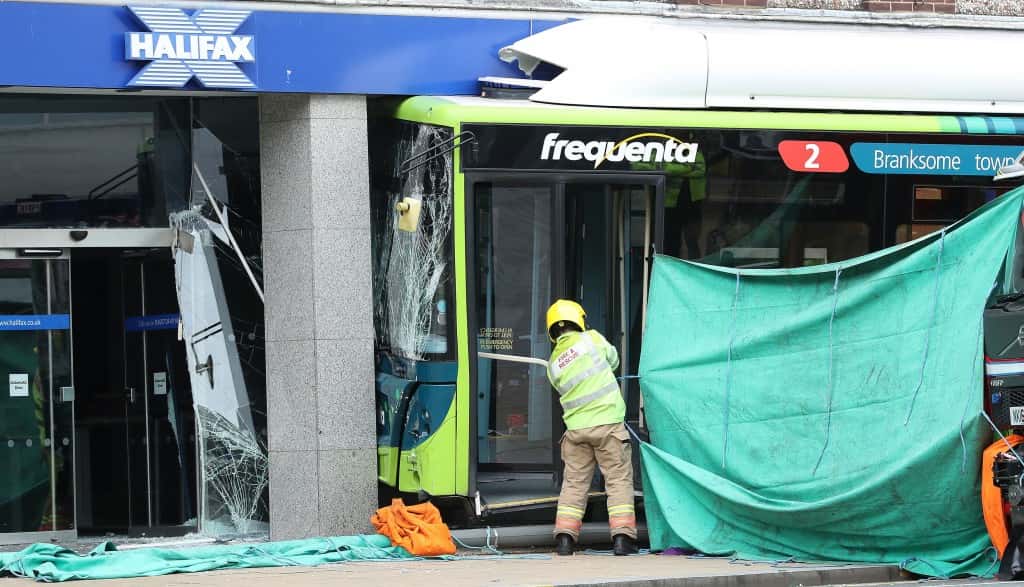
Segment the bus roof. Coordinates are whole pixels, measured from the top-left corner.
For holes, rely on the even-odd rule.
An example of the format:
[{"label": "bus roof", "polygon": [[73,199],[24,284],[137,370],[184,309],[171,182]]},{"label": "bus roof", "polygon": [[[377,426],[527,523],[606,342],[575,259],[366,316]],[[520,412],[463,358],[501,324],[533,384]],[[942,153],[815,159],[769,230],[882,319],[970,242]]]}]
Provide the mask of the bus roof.
[{"label": "bus roof", "polygon": [[529,98],[533,101],[567,105],[682,109],[689,108],[944,113],[974,113],[998,116],[1024,115],[1024,80],[1015,71],[1011,56],[1018,54],[1024,35],[1021,30],[988,30],[942,27],[924,29],[848,24],[775,23],[758,21],[656,18],[634,19],[593,17],[557,26],[523,38],[498,52],[503,61],[517,61],[521,70],[532,75],[541,62],[555,67],[558,73]]},{"label": "bus roof", "polygon": [[1024,118],[1014,117],[913,114],[688,109],[673,110],[551,105],[520,99],[501,99],[460,96],[433,97],[420,95],[403,101],[397,109],[396,117],[404,120],[453,127],[466,123],[692,128],[717,128],[839,131],[951,133],[1024,135]]}]

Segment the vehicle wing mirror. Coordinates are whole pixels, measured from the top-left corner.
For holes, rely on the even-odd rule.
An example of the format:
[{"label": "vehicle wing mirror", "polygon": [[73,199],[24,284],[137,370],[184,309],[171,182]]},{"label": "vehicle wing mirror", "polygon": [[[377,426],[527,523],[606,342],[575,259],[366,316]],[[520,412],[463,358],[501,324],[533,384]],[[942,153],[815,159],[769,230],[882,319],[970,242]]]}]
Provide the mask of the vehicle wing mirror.
[{"label": "vehicle wing mirror", "polygon": [[418,228],[422,203],[419,199],[405,197],[394,206],[399,216],[398,225],[398,229],[407,232],[416,232]]},{"label": "vehicle wing mirror", "polygon": [[1024,152],[1022,152],[1015,160],[1012,164],[1000,168],[997,174],[993,179],[993,181],[999,181],[1017,178],[1024,176]]}]

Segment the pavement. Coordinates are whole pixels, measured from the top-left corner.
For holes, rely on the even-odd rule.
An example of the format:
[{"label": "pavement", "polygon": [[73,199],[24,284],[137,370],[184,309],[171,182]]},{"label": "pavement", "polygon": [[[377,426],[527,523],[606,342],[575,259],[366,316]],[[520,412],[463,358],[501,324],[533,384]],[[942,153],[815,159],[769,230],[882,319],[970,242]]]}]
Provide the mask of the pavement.
[{"label": "pavement", "polygon": [[[910,580],[892,566],[776,564],[735,562],[722,558],[650,555],[616,557],[603,553],[578,553],[571,557],[557,557],[550,553],[465,556],[458,560],[437,560],[340,563],[315,567],[287,567],[217,571],[146,578],[88,581],[82,587],[121,586],[211,586],[244,585],[248,587],[309,587],[345,585],[378,585],[391,587],[538,586],[681,587],[790,587],[796,585],[883,584]],[[32,584],[29,579],[0,579],[0,587],[14,587]]]},{"label": "pavement", "polygon": [[[891,565],[769,563],[733,560],[721,557],[650,555],[616,557],[596,546],[569,557],[558,557],[553,552],[553,545],[534,542],[532,547],[502,546],[502,554],[491,554],[479,548],[462,548],[456,560],[368,561],[330,564],[317,567],[287,567],[240,569],[113,580],[95,580],[79,584],[83,587],[120,586],[214,586],[243,585],[247,587],[314,587],[343,584],[395,587],[533,586],[654,587],[784,587],[826,585],[856,585],[860,587],[900,584],[910,587],[918,587],[920,580]],[[193,534],[177,537],[111,536],[80,538],[59,544],[80,553],[88,552],[102,540],[111,540],[122,550],[156,547],[175,550],[212,544],[212,539]],[[927,580],[928,587],[971,587],[996,584],[990,581],[972,580],[937,581]],[[34,584],[31,580],[0,576],[0,587],[16,587]],[[233,539],[232,544],[260,543],[266,539],[255,535]],[[26,545],[0,545],[0,551],[19,551]],[[594,535],[602,539],[606,528],[599,524],[593,526],[601,531]],[[462,536],[471,542],[484,542],[482,537]],[[512,541],[507,531],[502,536],[506,542]]]}]

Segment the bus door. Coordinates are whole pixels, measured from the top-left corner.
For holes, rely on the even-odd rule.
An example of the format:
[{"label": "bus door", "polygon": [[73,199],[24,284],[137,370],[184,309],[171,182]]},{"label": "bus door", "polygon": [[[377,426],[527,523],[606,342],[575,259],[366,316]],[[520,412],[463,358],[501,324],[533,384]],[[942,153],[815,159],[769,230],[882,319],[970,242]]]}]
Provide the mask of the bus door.
[{"label": "bus door", "polygon": [[587,313],[587,326],[602,333],[619,352],[620,364],[617,375],[621,377],[621,387],[627,407],[627,417],[637,428],[642,424],[641,407],[642,401],[636,376],[639,365],[642,334],[646,317],[647,292],[653,256],[658,244],[658,229],[654,212],[659,206],[658,184],[603,183],[570,183],[565,186],[566,204],[565,240],[566,264],[564,275],[566,295],[582,304]]},{"label": "bus door", "polygon": [[517,178],[471,182],[475,214],[472,226],[472,277],[476,342],[474,417],[475,484],[482,499],[481,514],[554,504],[559,490],[561,466],[558,441],[564,429],[556,394],[552,391],[544,366],[552,348],[545,326],[547,306],[556,298],[576,298],[587,311],[588,327],[599,330],[620,352],[620,366],[616,374],[625,377],[622,388],[629,407],[627,418],[639,424],[639,385],[627,376],[635,374],[639,359],[651,257],[656,247],[659,227],[654,212],[660,204],[661,182],[653,177],[648,184],[637,181],[611,181],[598,176],[578,180],[570,176],[547,181]]}]

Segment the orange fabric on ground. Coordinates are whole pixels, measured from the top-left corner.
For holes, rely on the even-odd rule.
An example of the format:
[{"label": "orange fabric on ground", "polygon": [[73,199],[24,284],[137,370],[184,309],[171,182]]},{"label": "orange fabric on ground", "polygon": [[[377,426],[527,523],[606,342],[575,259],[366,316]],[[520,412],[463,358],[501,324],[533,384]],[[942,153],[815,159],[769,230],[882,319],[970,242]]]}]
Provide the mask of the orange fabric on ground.
[{"label": "orange fabric on ground", "polygon": [[[991,541],[1001,557],[1009,541],[1009,532],[1003,508],[1001,489],[993,484],[993,465],[996,454],[1007,451],[1006,443],[1002,439],[998,439],[983,451],[981,478],[981,497],[984,521]],[[1006,440],[1014,447],[1024,441],[1024,436],[1018,435],[1009,435]]]},{"label": "orange fabric on ground", "polygon": [[428,502],[410,506],[406,506],[401,499],[394,499],[391,505],[380,509],[370,518],[378,533],[388,536],[393,546],[401,546],[414,555],[423,556],[453,555],[456,551],[449,528],[443,522],[439,510],[432,504]]}]

